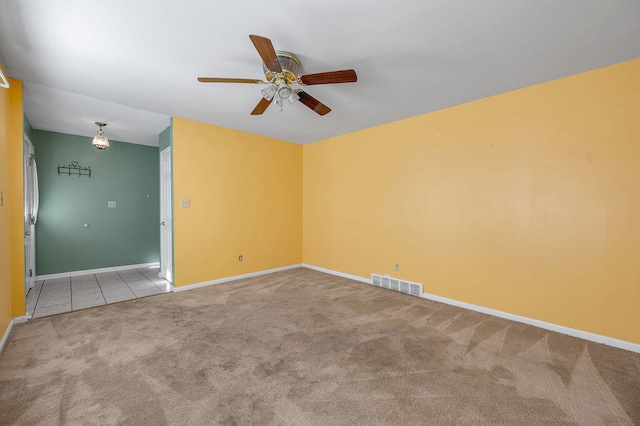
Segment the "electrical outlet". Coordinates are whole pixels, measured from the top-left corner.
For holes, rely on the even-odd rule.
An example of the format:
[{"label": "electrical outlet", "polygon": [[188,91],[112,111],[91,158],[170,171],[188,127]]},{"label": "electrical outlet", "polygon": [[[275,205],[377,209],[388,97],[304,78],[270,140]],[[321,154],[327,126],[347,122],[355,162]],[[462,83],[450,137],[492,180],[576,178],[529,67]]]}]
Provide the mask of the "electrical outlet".
[{"label": "electrical outlet", "polygon": [[399,272],[400,268],[400,265],[396,263],[395,266],[395,271],[398,272]]},{"label": "electrical outlet", "polygon": [[180,201],[180,207],[183,208],[190,208],[190,199],[188,198],[181,198]]},{"label": "electrical outlet", "polygon": [[108,208],[116,208],[117,206],[117,205],[116,201],[108,201]]},{"label": "electrical outlet", "polygon": [[239,255],[238,257],[238,261],[242,262],[243,260],[243,255]]}]

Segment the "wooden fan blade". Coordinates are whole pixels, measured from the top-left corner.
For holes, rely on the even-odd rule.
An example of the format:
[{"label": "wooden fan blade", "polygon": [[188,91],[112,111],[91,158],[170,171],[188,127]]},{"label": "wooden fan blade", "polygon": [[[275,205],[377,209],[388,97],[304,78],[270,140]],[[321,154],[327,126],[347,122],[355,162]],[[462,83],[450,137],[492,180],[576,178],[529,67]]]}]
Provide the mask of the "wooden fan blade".
[{"label": "wooden fan blade", "polygon": [[357,81],[357,77],[356,72],[352,69],[348,70],[344,70],[311,74],[301,76],[300,79],[303,84],[308,85],[330,84],[341,83],[349,83]]},{"label": "wooden fan blade", "polygon": [[197,81],[208,83],[208,82],[221,83],[244,83],[261,84],[265,83],[261,80],[250,79],[232,78],[213,78],[199,77]]},{"label": "wooden fan blade", "polygon": [[251,115],[260,115],[264,113],[264,112],[271,103],[273,99],[272,100],[268,100],[264,98],[263,97],[251,113]]},{"label": "wooden fan blade", "polygon": [[267,68],[272,72],[281,73],[282,69],[280,64],[277,58],[274,48],[270,39],[261,36],[255,35],[249,35],[250,38],[262,59]]},{"label": "wooden fan blade", "polygon": [[299,91],[298,94],[300,98],[300,102],[314,111],[321,116],[325,115],[331,111],[331,109],[314,98],[307,93],[303,91]]}]

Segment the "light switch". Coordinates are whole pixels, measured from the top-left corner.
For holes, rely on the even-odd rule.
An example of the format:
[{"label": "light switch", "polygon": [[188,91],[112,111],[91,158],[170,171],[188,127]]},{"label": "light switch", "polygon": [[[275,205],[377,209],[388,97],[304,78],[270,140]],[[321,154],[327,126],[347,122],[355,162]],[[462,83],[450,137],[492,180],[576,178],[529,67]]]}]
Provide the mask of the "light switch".
[{"label": "light switch", "polygon": [[108,208],[116,208],[116,201],[108,201]]},{"label": "light switch", "polygon": [[190,199],[188,198],[181,198],[180,201],[180,207],[183,208],[190,208]]}]

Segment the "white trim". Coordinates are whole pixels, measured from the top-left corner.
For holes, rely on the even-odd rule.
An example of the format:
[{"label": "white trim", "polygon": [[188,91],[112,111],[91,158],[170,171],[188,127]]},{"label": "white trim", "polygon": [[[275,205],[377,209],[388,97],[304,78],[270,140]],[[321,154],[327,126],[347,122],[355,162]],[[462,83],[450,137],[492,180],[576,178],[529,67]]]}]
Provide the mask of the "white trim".
[{"label": "white trim", "polygon": [[31,318],[28,316],[23,316],[19,317],[13,318],[10,322],[1,340],[0,341],[0,353],[2,352],[9,338],[13,328],[14,324],[22,323],[26,322]]},{"label": "white trim", "polygon": [[15,324],[24,323],[31,319],[31,317],[30,315],[26,315],[24,316],[16,317],[12,320]]},{"label": "white trim", "polygon": [[131,265],[127,265],[95,269],[79,271],[72,271],[68,272],[36,276],[35,280],[42,280],[59,278],[63,278],[82,275],[109,272],[113,272],[121,270],[137,269],[140,268],[156,267],[160,266],[158,262],[154,262],[150,263],[147,263]]},{"label": "white trim", "polygon": [[[526,324],[579,338],[634,352],[640,353],[640,344],[598,334],[576,329],[505,312],[444,297],[438,296],[423,292],[421,297],[431,300],[462,308]],[[303,264],[304,267],[318,271],[371,284],[371,280],[357,276],[327,269],[311,265]]]},{"label": "white trim", "polygon": [[1,340],[0,341],[0,353],[1,353],[5,346],[8,340],[14,324],[14,320],[11,320]]},{"label": "white trim", "polygon": [[[171,145],[160,152],[159,161],[159,165],[160,205],[159,203],[160,217],[159,235],[160,241],[160,270],[158,276],[165,279],[173,284],[174,279],[173,276],[173,210],[172,202],[173,198],[173,181],[172,154]],[[169,172],[169,179],[165,179],[166,171],[165,166],[168,164]]]},{"label": "white trim", "polygon": [[535,319],[476,305],[451,299],[426,293],[423,293],[422,297],[431,300],[463,308],[498,317],[522,323],[583,339],[623,349],[634,352],[640,353],[640,344],[622,340],[602,335],[559,325]]},{"label": "white trim", "polygon": [[369,284],[373,284],[372,283],[371,279],[366,278],[359,276],[340,272],[308,264],[302,264],[303,267],[321,272],[353,280]]},{"label": "white trim", "polygon": [[2,71],[2,68],[0,68],[0,87],[3,88],[9,88],[10,86],[10,85],[7,78],[5,76]]},{"label": "white trim", "polygon": [[228,277],[205,282],[192,284],[178,287],[174,287],[173,291],[176,292],[184,291],[219,284],[237,280],[242,279],[254,277],[277,272],[298,268],[303,267],[303,264],[295,264],[293,265],[266,270],[235,276]]},{"label": "white trim", "polygon": [[[24,168],[23,172],[24,192],[23,205],[26,211],[27,206],[32,211],[26,212],[30,218],[31,216],[29,227],[30,234],[27,239],[29,240],[28,255],[27,254],[27,244],[25,243],[23,251],[25,264],[25,296],[35,283],[36,277],[27,275],[27,270],[31,269],[31,273],[37,273],[36,266],[36,232],[35,221],[37,221],[37,217],[39,205],[39,194],[37,172],[37,166],[35,160],[35,149],[27,134],[23,132],[23,154]],[[26,188],[30,176],[32,179],[32,184],[30,188]],[[34,162],[30,174],[27,173],[31,162]],[[32,194],[27,194],[28,190],[32,190]],[[27,195],[31,195],[29,201],[27,201]],[[27,261],[29,257],[30,262]]]}]

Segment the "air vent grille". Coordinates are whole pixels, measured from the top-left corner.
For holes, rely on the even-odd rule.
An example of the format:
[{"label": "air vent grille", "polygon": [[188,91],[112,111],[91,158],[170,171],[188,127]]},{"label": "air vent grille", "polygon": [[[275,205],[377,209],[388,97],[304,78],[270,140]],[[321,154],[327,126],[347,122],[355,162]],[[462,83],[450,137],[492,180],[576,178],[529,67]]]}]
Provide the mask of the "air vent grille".
[{"label": "air vent grille", "polygon": [[396,291],[400,291],[400,287],[399,280],[395,279],[390,279],[390,289]]},{"label": "air vent grille", "polygon": [[376,274],[372,274],[371,281],[372,285],[401,292],[407,294],[414,295],[412,296],[422,297],[423,289],[422,284],[396,279],[388,276]]},{"label": "air vent grille", "polygon": [[379,287],[381,286],[381,277],[378,275],[372,274],[372,284]]},{"label": "air vent grille", "polygon": [[381,287],[388,289],[390,288],[390,281],[389,277],[386,277],[382,276],[381,279]]},{"label": "air vent grille", "polygon": [[420,284],[414,283],[410,283],[410,294],[415,296],[422,297],[423,289],[422,285]]}]

